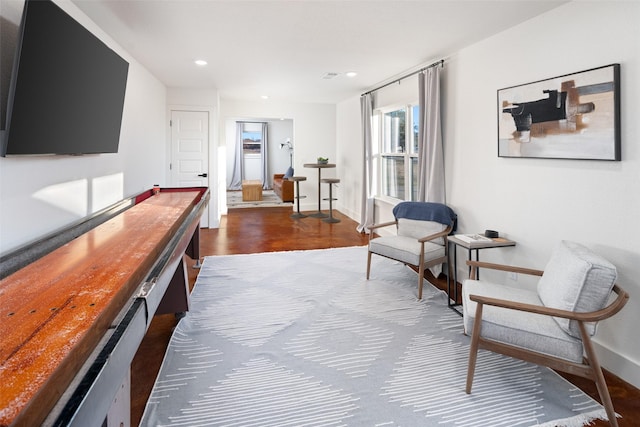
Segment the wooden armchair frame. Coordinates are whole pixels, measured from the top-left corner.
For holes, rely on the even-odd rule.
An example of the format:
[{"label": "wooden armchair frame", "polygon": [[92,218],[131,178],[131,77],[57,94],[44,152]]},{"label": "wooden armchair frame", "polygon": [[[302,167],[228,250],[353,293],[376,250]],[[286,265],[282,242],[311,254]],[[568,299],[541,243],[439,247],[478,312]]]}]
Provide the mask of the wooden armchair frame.
[{"label": "wooden armchair frame", "polygon": [[[471,294],[469,298],[477,304],[471,341],[468,370],[466,385],[466,394],[471,392],[477,357],[477,351],[481,348],[561,371],[594,380],[611,426],[618,427],[617,419],[603,373],[590,337],[584,323],[600,321],[616,314],[622,309],[629,299],[629,294],[616,284],[612,291],[617,295],[616,299],[603,309],[591,312],[575,312],[487,297]],[[564,318],[576,321],[579,327],[582,343],[586,356],[581,364],[488,339],[481,336],[483,305],[488,305],[538,314]],[[470,279],[475,279],[477,268],[485,268],[538,276],[542,276],[543,271],[518,267],[474,261],[466,261],[471,268]]]},{"label": "wooden armchair frame", "polygon": [[[449,264],[448,259],[448,241],[447,237],[452,231],[452,226],[449,226],[442,231],[417,239],[417,240],[421,245],[419,264],[414,266],[418,268],[418,299],[422,299],[423,282],[425,269],[440,264],[445,263]],[[444,256],[430,260],[425,263],[424,254],[424,243],[440,238],[443,238],[445,252]],[[368,227],[370,231],[369,236],[369,243],[372,239],[374,229],[395,225],[397,228],[398,222],[397,218],[396,220],[378,224]],[[369,249],[368,252],[366,278],[368,280],[370,276],[370,270],[372,253]],[[452,274],[447,274],[447,281],[451,275]],[[377,253],[375,255],[385,256]],[[409,264],[405,263],[405,265],[412,265],[414,264]]]}]

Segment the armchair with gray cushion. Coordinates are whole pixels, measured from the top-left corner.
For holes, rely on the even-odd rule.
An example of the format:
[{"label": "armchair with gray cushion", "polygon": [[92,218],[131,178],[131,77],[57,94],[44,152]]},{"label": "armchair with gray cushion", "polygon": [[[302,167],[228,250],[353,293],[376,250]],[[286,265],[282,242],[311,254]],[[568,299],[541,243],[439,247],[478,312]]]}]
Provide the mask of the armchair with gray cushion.
[{"label": "armchair with gray cushion", "polygon": [[[465,333],[471,334],[471,340],[466,392],[470,394],[474,375],[478,349],[482,348],[590,379],[595,382],[611,426],[618,426],[611,399],[591,339],[595,334],[597,322],[612,316],[621,310],[628,300],[629,295],[616,284],[617,272],[613,265],[587,248],[577,243],[562,241],[554,251],[544,271],[473,261],[467,261],[471,267],[471,278],[463,282],[463,312]],[[521,289],[475,279],[476,268],[488,268],[525,274],[540,276],[536,290]],[[608,305],[611,294],[616,294],[615,300]]]},{"label": "armchair with gray cushion", "polygon": [[[366,279],[370,277],[371,258],[373,254],[396,260],[408,265],[418,267],[418,299],[422,299],[422,290],[425,268],[435,267],[448,262],[448,247],[447,236],[455,230],[457,217],[453,210],[444,204],[427,202],[401,202],[393,208],[394,221],[374,225],[370,227]],[[389,226],[396,226],[396,235],[389,236],[373,237],[373,230]]]}]

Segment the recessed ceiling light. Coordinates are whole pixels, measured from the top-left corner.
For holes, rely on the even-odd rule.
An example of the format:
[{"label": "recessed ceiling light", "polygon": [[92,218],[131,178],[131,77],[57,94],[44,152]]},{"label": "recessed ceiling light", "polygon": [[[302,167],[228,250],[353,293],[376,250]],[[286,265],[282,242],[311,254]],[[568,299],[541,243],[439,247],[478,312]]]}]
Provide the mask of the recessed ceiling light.
[{"label": "recessed ceiling light", "polygon": [[266,100],[267,99],[270,97],[267,95],[261,95],[261,98]]},{"label": "recessed ceiling light", "polygon": [[347,72],[346,71],[346,76],[351,78],[357,76],[357,72],[351,71]]},{"label": "recessed ceiling light", "polygon": [[207,65],[207,61],[200,59],[198,59],[194,61],[196,65],[200,66],[204,66]]}]

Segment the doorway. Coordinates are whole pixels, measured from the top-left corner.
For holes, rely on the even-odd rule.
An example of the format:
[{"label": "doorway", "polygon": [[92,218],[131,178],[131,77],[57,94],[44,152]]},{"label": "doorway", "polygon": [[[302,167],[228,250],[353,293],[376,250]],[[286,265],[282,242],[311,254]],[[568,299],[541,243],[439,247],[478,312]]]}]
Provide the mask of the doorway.
[{"label": "doorway", "polygon": [[[171,136],[170,187],[209,187],[209,111],[170,110],[171,118],[170,122]],[[209,227],[208,208],[201,220],[201,227]]]},{"label": "doorway", "polygon": [[[226,183],[225,188],[229,189],[232,179],[235,158],[237,138],[236,134],[237,122],[268,122],[268,131],[267,162],[268,188],[272,187],[273,174],[279,173],[284,174],[291,164],[291,157],[292,153],[287,146],[282,147],[281,144],[289,140],[295,149],[294,131],[292,119],[285,119],[253,118],[240,117],[236,118],[231,118],[225,121],[226,167]],[[245,179],[253,174],[257,170],[259,175],[259,170],[260,158],[257,158],[253,172],[245,170]],[[248,165],[247,170],[253,166]],[[295,157],[295,150],[293,153]]]}]

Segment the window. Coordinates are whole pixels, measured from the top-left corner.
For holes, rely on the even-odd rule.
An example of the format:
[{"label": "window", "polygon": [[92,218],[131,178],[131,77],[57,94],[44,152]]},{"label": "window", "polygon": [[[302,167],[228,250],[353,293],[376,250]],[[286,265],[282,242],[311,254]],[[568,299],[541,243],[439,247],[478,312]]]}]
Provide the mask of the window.
[{"label": "window", "polygon": [[260,123],[257,124],[253,123],[244,123],[243,128],[242,134],[243,150],[244,154],[261,154],[262,138],[262,128]]},{"label": "window", "polygon": [[378,113],[380,126],[379,139],[380,153],[378,162],[380,173],[379,193],[383,196],[401,200],[417,200],[418,173],[418,130],[419,110],[418,106],[409,105],[401,108],[390,110],[383,110]]}]

